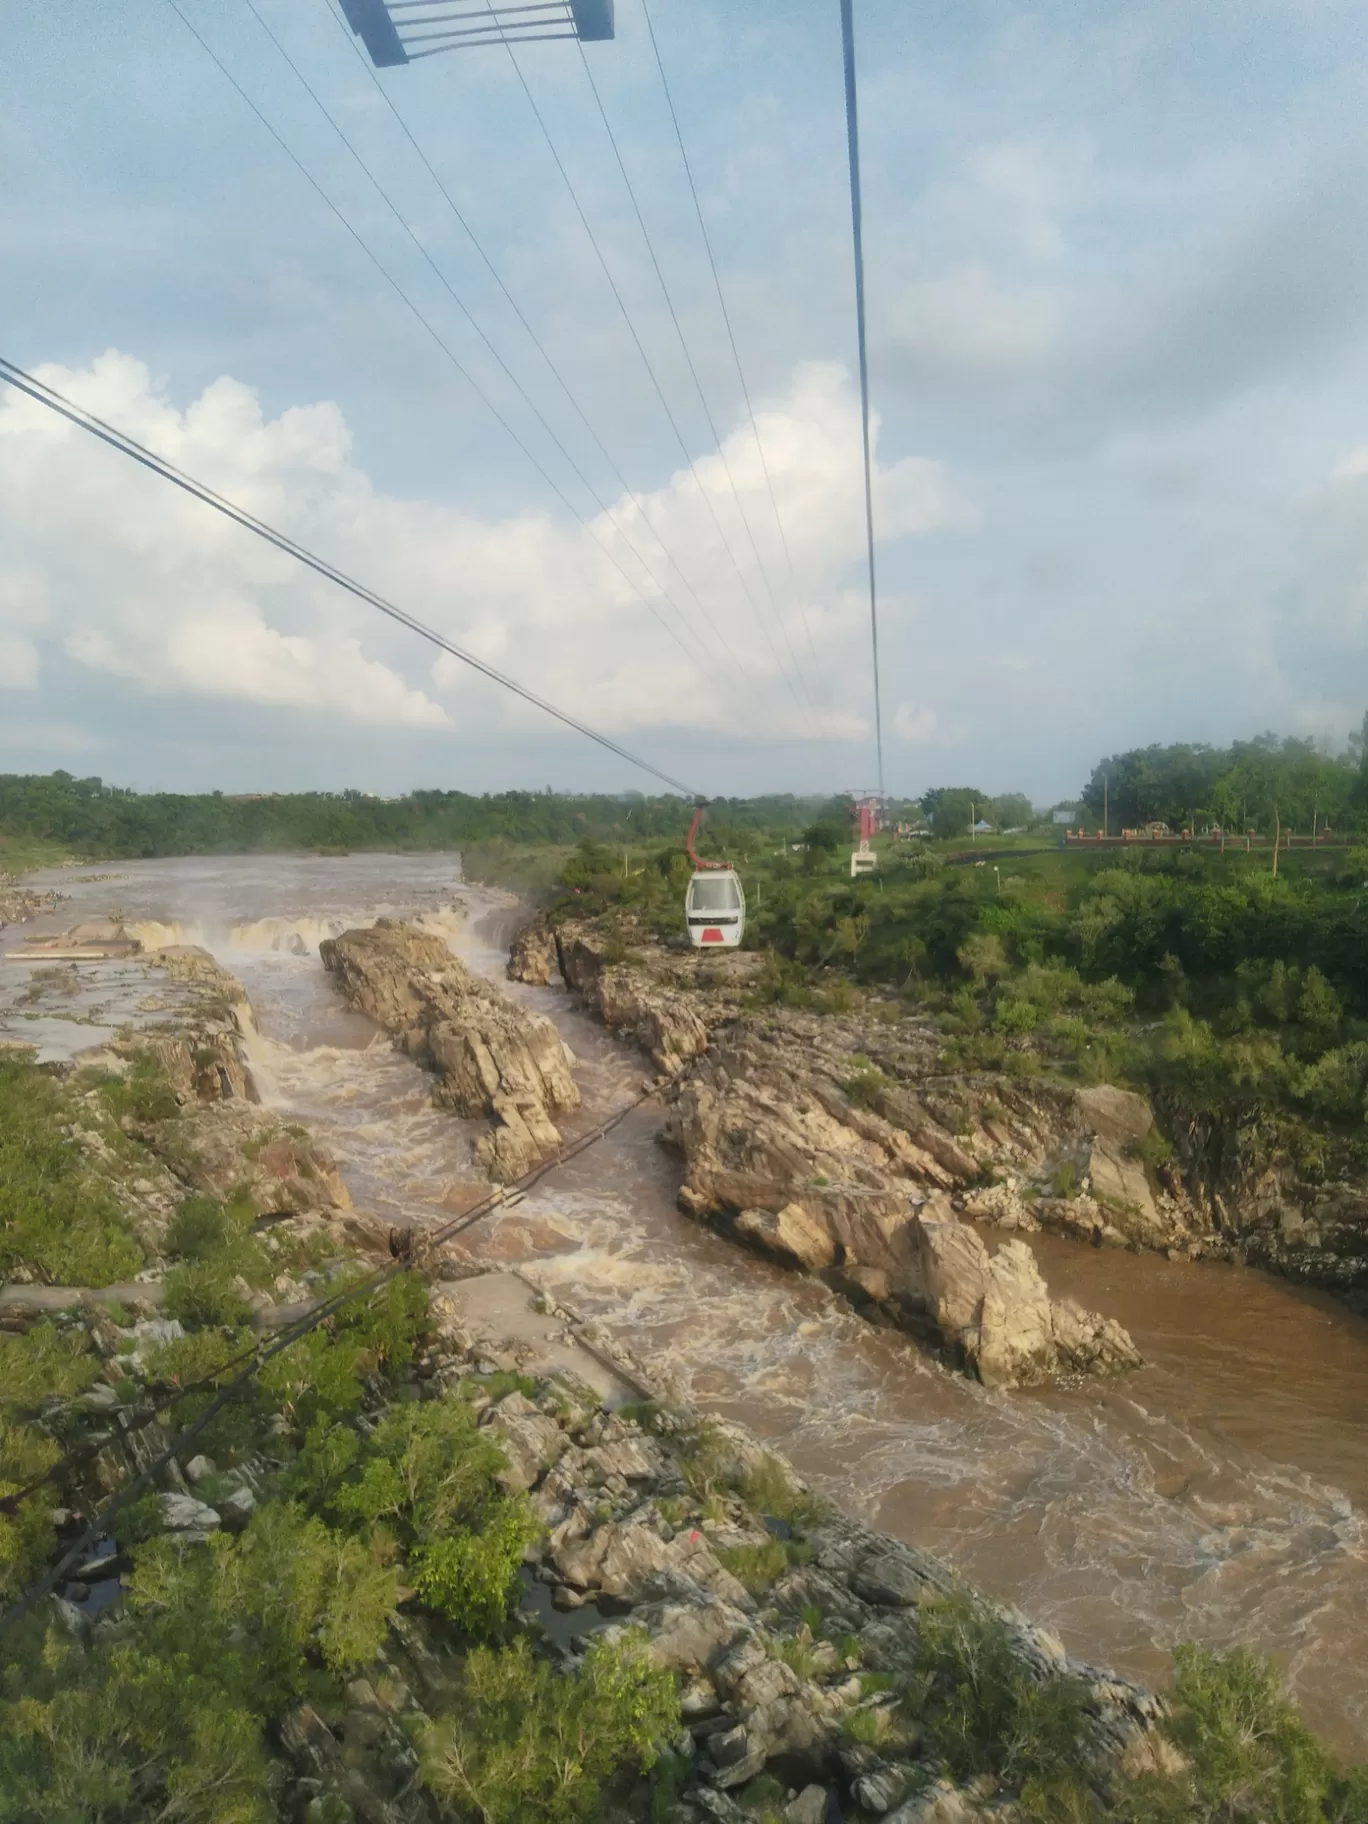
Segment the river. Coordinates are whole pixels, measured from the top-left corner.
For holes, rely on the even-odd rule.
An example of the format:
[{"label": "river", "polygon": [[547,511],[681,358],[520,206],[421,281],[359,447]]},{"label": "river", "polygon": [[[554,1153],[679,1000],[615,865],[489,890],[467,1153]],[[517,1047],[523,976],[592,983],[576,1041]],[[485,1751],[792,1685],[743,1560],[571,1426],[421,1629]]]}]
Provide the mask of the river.
[{"label": "river", "polygon": [[[660,1111],[648,1103],[509,1211],[465,1237],[477,1258],[520,1261],[529,1274],[628,1341],[666,1386],[776,1443],[815,1486],[886,1530],[946,1555],[967,1577],[1054,1627],[1073,1652],[1151,1681],[1162,1680],[1174,1642],[1250,1643],[1277,1656],[1312,1723],[1348,1753],[1368,1759],[1368,1682],[1362,1670],[1368,1620],[1368,1323],[1323,1296],[1235,1266],[1183,1263],[1032,1238],[1050,1287],[1122,1320],[1147,1360],[1127,1379],[1026,1393],[989,1392],[944,1370],[907,1338],[868,1326],[827,1290],[738,1250],[676,1213],[679,1165],[655,1143]],[[401,1220],[436,1220],[472,1200],[472,1126],[431,1105],[425,1076],[341,1003],[316,956],[320,937],[387,913],[431,919],[469,964],[501,980],[509,915],[503,897],[460,886],[454,856],[362,856],[346,858],[246,857],[132,863],[35,877],[70,899],[30,932],[116,912],[154,941],[203,942],[245,983],[256,1017],[252,1062],[266,1100],[333,1148],[356,1202]],[[0,1031],[38,1038],[52,1055],[67,1055],[120,1021],[134,1004],[116,966],[84,965],[77,992],[41,991],[19,1006],[27,970],[0,971]],[[564,1130],[573,1137],[637,1091],[645,1066],[571,1005],[563,989],[509,988],[552,1016],[579,1059],[584,1106]]]}]

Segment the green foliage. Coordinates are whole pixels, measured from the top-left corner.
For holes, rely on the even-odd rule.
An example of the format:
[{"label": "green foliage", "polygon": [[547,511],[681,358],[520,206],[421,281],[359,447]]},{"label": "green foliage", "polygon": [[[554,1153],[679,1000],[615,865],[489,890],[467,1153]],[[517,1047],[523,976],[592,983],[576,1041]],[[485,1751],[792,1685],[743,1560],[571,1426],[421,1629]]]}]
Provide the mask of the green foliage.
[{"label": "green foliage", "polygon": [[251,1304],[238,1287],[227,1265],[214,1261],[193,1261],[166,1274],[164,1308],[167,1316],[178,1320],[188,1327],[235,1326],[247,1323],[253,1313]]},{"label": "green foliage", "polygon": [[[20,1504],[15,1515],[0,1514],[0,1601],[17,1595],[50,1551],[53,1539],[50,1516],[52,1505],[51,1492],[41,1489]],[[52,1439],[32,1428],[12,1422],[0,1410],[0,1496],[13,1495],[43,1475],[60,1458],[60,1449]]]},{"label": "green foliage", "polygon": [[894,1732],[894,1714],[888,1706],[868,1706],[850,1710],[843,1715],[840,1722],[841,1733],[850,1741],[869,1746],[878,1746],[886,1742]]},{"label": "green foliage", "polygon": [[415,1586],[422,1599],[475,1640],[496,1637],[508,1618],[516,1595],[518,1572],[525,1549],[536,1537],[540,1527],[528,1504],[522,1498],[507,1498],[491,1505],[477,1531],[462,1526],[420,1545],[411,1560]]},{"label": "green foliage", "polygon": [[[377,799],[359,791],[277,794],[267,798],[236,798],[220,794],[144,794],[58,771],[50,775],[0,775],[0,831],[11,833],[16,853],[31,854],[45,841],[92,856],[157,856],[205,853],[293,851],[313,848],[434,850],[505,839],[518,843],[573,845],[583,839],[637,843],[650,838],[672,838],[681,846],[693,812],[692,802],[681,797],[516,791],[478,796],[453,791],[419,790],[396,799]],[[779,796],[713,801],[711,826],[736,832],[780,826],[795,833],[819,810],[820,800]]]},{"label": "green foliage", "polygon": [[94,1651],[81,1651],[51,1632],[11,1658],[0,1693],[0,1820],[104,1819],[130,1815],[130,1801],[155,1799],[154,1815],[195,1824],[262,1824],[273,1815],[261,1724],[304,1693],[317,1665],[339,1678],[374,1657],[398,1597],[398,1575],[377,1550],[337,1534],[292,1506],[263,1507],[238,1539],[218,1534],[205,1546],[188,1549],[161,1538],[136,1550],[123,1627]]},{"label": "green foliage", "polygon": [[0,1413],[34,1413],[47,1398],[69,1398],[85,1389],[98,1377],[99,1361],[91,1352],[85,1329],[73,1326],[61,1329],[45,1320],[19,1336],[0,1334]]},{"label": "green foliage", "polygon": [[934,1753],[958,1780],[990,1771],[1015,1788],[1052,1786],[1076,1779],[1083,1760],[1088,1689],[1082,1681],[1058,1675],[1038,1680],[1021,1659],[1010,1629],[1002,1618],[968,1594],[958,1593],[920,1608],[918,1667],[909,1700],[923,1721]]},{"label": "green foliage", "polygon": [[[386,1282],[380,1289],[341,1308],[327,1323],[296,1341],[265,1364],[258,1378],[262,1389],[281,1404],[287,1414],[306,1430],[320,1417],[355,1412],[363,1399],[365,1377],[383,1371],[392,1373],[409,1365],[426,1320],[427,1292],[417,1274],[403,1273]],[[333,1291],[343,1291],[346,1282],[334,1282]]]},{"label": "green foliage", "polygon": [[524,1639],[501,1651],[475,1649],[466,1661],[459,1698],[451,1713],[425,1730],[418,1742],[422,1778],[431,1791],[487,1824],[594,1824],[604,1816],[605,1790],[623,1767],[651,1767],[663,1742],[677,1733],[679,1712],[671,1675],[653,1664],[641,1637],[631,1632],[612,1641],[595,1640],[577,1673],[569,1677],[536,1660]]},{"label": "green foliage", "polygon": [[811,1496],[794,1486],[782,1464],[773,1456],[765,1455],[745,1471],[736,1484],[737,1491],[754,1513],[783,1522],[793,1529],[800,1529],[817,1518],[818,1506]]},{"label": "green foliage", "polygon": [[881,1094],[888,1085],[888,1081],[884,1074],[865,1061],[849,1076],[841,1080],[839,1086],[852,1103],[861,1108],[871,1109],[876,1107]]},{"label": "green foliage", "polygon": [[1168,1820],[1193,1820],[1195,1824],[1358,1824],[1368,1817],[1368,1782],[1362,1769],[1345,1772],[1307,1728],[1296,1706],[1286,1697],[1272,1663],[1243,1647],[1222,1654],[1189,1645],[1176,1648],[1172,1709],[1166,1732],[1187,1762],[1183,1773],[1144,1776],[1122,1793],[1121,1816],[1138,1824],[1164,1824]]},{"label": "green foliage", "polygon": [[123,1074],[110,1073],[98,1080],[99,1096],[117,1120],[127,1119],[145,1125],[172,1119],[179,1113],[179,1105],[174,1091],[159,1060],[153,1052],[144,1048],[134,1052]]},{"label": "green foliage", "polygon": [[229,1362],[238,1361],[251,1346],[249,1333],[244,1330],[206,1329],[159,1343],[148,1350],[144,1359],[146,1377],[149,1383],[185,1387],[204,1381],[216,1381]]},{"label": "green foliage", "polygon": [[0,1279],[26,1267],[41,1283],[102,1286],[130,1277],[144,1265],[144,1256],[109,1184],[92,1170],[84,1149],[71,1138],[71,1130],[84,1115],[66,1086],[25,1059],[0,1058]]},{"label": "green foliage", "polygon": [[716,1557],[745,1587],[752,1595],[760,1595],[766,1592],[788,1568],[790,1556],[780,1540],[770,1540],[763,1544],[716,1548]]},{"label": "green foliage", "polygon": [[362,1532],[382,1523],[405,1547],[431,1539],[457,1525],[475,1525],[495,1506],[498,1472],[505,1466],[502,1450],[488,1432],[478,1429],[473,1412],[465,1401],[449,1399],[395,1407],[363,1438],[345,1424],[316,1420],[286,1480],[290,1491],[335,1523]]}]

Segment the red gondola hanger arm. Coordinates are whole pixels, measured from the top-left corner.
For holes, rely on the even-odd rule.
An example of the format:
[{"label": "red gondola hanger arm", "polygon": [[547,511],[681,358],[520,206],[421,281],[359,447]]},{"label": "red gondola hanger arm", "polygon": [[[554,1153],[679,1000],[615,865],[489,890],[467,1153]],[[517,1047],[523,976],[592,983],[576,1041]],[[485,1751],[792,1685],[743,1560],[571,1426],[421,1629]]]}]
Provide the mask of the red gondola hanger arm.
[{"label": "red gondola hanger arm", "polygon": [[729,864],[724,861],[707,860],[698,856],[694,847],[694,838],[707,805],[701,803],[696,809],[686,839],[687,854],[696,870],[726,870]]}]

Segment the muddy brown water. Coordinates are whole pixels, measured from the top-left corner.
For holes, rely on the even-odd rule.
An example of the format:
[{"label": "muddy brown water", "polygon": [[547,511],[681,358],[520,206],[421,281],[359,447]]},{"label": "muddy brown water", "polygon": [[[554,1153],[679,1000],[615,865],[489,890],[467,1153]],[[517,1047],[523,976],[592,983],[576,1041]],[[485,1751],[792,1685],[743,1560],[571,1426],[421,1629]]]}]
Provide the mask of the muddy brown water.
[{"label": "muddy brown water", "polygon": [[[679,1163],[656,1144],[660,1113],[649,1103],[471,1240],[473,1254],[512,1261],[629,1342],[670,1389],[773,1440],[816,1486],[894,1534],[941,1552],[967,1576],[1054,1627],[1073,1652],[1150,1680],[1162,1680],[1175,1641],[1248,1642],[1278,1657],[1314,1724],[1350,1753],[1368,1758],[1368,1550],[1368,1324],[1328,1298],[1242,1268],[1182,1264],[1032,1237],[1050,1287],[1121,1319],[1143,1351],[1147,1366],[1127,1379],[1026,1393],[988,1392],[947,1372],[907,1338],[869,1326],[819,1284],[793,1276],[718,1239],[676,1213]],[[145,926],[149,941],[201,941],[244,981],[256,1015],[253,1062],[267,1102],[308,1125],[336,1151],[355,1201],[404,1220],[436,1220],[470,1200],[472,1127],[431,1105],[424,1075],[338,999],[316,956],[320,937],[386,913],[428,916],[471,965],[501,978],[507,902],[459,884],[451,856],[182,859],[42,876],[71,899],[31,932],[117,911]],[[147,990],[116,970],[82,965],[79,980],[16,1007],[23,969],[0,969],[0,1034],[30,1035],[61,1056],[119,1023]],[[511,990],[552,1016],[579,1058],[585,1105],[565,1129],[580,1133],[637,1091],[644,1065],[572,1006],[562,988]]]}]

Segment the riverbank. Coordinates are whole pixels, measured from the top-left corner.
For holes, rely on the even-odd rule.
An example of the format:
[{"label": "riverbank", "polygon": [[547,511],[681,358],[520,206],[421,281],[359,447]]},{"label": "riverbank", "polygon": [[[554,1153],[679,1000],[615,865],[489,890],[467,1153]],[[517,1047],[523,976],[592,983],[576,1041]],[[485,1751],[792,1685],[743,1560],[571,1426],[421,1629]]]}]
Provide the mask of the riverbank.
[{"label": "riverbank", "polygon": [[[165,973],[186,991],[154,1031],[132,1035],[54,1075],[13,1056],[0,1070],[0,1123],[6,1160],[66,1149],[56,1186],[8,1172],[4,1184],[3,1495],[20,1494],[0,1523],[6,1601],[60,1564],[55,1592],[4,1633],[7,1790],[64,1792],[72,1779],[122,1782],[138,1754],[140,1799],[127,1815],[149,1817],[187,1782],[233,1795],[193,1815],[251,1817],[273,1792],[287,1815],[331,1800],[358,1816],[427,1819],[443,1795],[510,1822],[563,1816],[564,1782],[500,1766],[475,1684],[489,1655],[527,1687],[510,1699],[536,1731],[555,1724],[532,1667],[543,1662],[585,1694],[600,1761],[575,1817],[816,1817],[839,1790],[849,1816],[967,1816],[1042,1779],[1065,1785],[1086,1805],[1161,1755],[1150,1743],[1159,1708],[1142,1690],[1070,1661],[1050,1635],[961,1591],[945,1566],[813,1501],[779,1458],[744,1433],[663,1398],[626,1406],[623,1395],[651,1391],[646,1370],[569,1312],[502,1274],[476,1279],[459,1256],[434,1257],[347,1301],[214,1412],[254,1323],[269,1334],[386,1258],[387,1230],[351,1203],[327,1153],[261,1109],[244,1045],[252,1019],[240,986],[205,953],[180,948],[144,959],[149,988]],[[920,1689],[924,1631],[943,1615],[949,1681],[960,1631],[993,1646],[1009,1711],[1055,1702],[1055,1737],[1024,1755],[986,1714],[971,1754]],[[193,1678],[126,1736],[147,1679],[164,1677],[183,1629],[197,1630]],[[652,1731],[635,1735],[612,1701],[587,1699],[608,1671],[648,1709]],[[214,1630],[246,1615],[251,1645],[213,1658]],[[282,1551],[293,1566],[289,1591],[268,1597],[260,1579]],[[479,1498],[439,1496],[452,1480],[483,1482]],[[472,1758],[486,1757],[476,1796],[460,1785]],[[408,1494],[371,1497],[398,1470]],[[321,1582],[300,1586],[300,1565],[318,1560]],[[122,1277],[118,1301],[87,1292]]]}]

